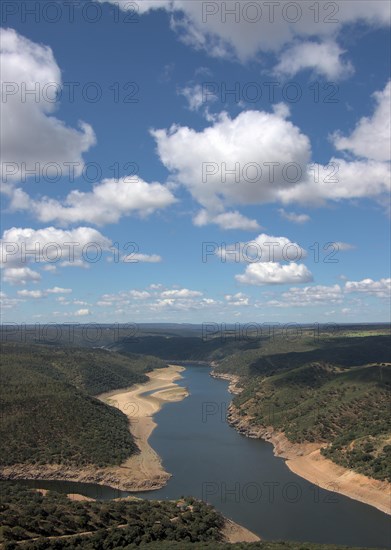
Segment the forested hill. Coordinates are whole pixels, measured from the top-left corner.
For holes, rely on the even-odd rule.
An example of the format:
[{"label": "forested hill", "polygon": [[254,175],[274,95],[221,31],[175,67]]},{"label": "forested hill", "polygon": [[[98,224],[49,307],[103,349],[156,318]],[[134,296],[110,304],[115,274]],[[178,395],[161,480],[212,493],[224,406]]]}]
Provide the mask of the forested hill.
[{"label": "forested hill", "polygon": [[19,484],[7,482],[0,482],[0,542],[6,550],[107,550],[145,548],[149,550],[335,550],[343,550],[343,547],[314,544],[282,542],[267,542],[227,544],[224,530],[225,518],[211,506],[190,497],[175,501],[126,500],[102,502],[76,502],[63,495],[50,491],[45,495]]},{"label": "forested hill", "polygon": [[363,330],[350,334],[335,335],[318,341],[308,338],[292,342],[281,339],[232,354],[219,361],[215,371],[222,373],[238,375],[244,391],[233,400],[240,415],[249,415],[252,427],[271,426],[285,433],[289,440],[296,443],[316,442],[329,444],[321,452],[336,463],[379,480],[391,480],[391,419],[390,414],[391,388],[391,368],[390,339],[388,335],[370,334]]},{"label": "forested hill", "polygon": [[1,381],[1,416],[0,435],[2,442],[0,453],[0,465],[10,465],[18,463],[37,464],[55,463],[80,467],[90,464],[101,466],[118,465],[133,453],[138,451],[128,427],[128,419],[118,410],[108,406],[93,397],[99,393],[129,386],[147,379],[145,373],[154,368],[166,366],[163,361],[149,356],[127,356],[98,349],[93,350],[22,344],[2,344],[1,349],[0,369]]}]

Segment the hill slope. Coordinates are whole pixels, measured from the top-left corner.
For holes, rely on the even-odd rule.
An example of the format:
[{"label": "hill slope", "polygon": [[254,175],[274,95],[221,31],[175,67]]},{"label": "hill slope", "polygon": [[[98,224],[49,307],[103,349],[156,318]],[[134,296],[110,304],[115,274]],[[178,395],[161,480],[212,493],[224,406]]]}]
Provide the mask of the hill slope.
[{"label": "hill slope", "polygon": [[244,413],[251,416],[253,425],[271,426],[285,433],[289,440],[296,443],[317,442],[330,444],[321,451],[326,456],[339,464],[380,480],[391,480],[391,437],[390,428],[391,366],[371,365],[341,369],[335,365],[326,363],[312,363],[307,365],[288,370],[272,376],[255,378],[234,401],[235,406]]},{"label": "hill slope", "polygon": [[1,411],[2,419],[0,430],[2,445],[0,451],[0,465],[9,465],[17,463],[40,464],[54,463],[81,467],[90,463],[99,466],[118,465],[138,450],[129,429],[127,417],[117,410],[93,398],[95,394],[132,385],[147,379],[144,373],[156,367],[166,365],[161,361],[152,357],[125,356],[103,350],[91,350],[49,347],[36,345],[4,344],[1,348],[0,374],[1,378]]}]

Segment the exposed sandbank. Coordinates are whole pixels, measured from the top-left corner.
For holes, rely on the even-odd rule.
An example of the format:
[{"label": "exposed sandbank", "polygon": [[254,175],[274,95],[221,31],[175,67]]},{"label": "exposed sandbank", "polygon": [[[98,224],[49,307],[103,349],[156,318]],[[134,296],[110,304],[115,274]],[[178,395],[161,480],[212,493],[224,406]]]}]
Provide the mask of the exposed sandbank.
[{"label": "exposed sandbank", "polygon": [[[283,432],[279,432],[271,426],[266,426],[255,427],[251,422],[252,418],[245,415],[239,415],[237,409],[231,404],[228,411],[228,422],[242,434],[252,438],[261,438],[272,443],[274,447],[274,454],[279,457],[284,458],[289,469],[297,475],[324,489],[338,493],[372,506],[391,516],[391,484],[386,481],[376,480],[340,466],[323,456],[320,451],[325,445],[321,443],[308,443],[300,444],[290,442]],[[211,372],[215,378],[220,378],[231,381],[229,389],[231,393],[240,393],[241,389],[235,385],[239,379],[236,375],[227,375]]]}]

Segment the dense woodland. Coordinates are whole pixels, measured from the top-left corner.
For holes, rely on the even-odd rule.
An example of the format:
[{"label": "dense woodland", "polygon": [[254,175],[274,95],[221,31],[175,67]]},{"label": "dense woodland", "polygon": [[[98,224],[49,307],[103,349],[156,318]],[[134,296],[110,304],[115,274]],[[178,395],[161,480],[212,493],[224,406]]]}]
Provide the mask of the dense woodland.
[{"label": "dense woodland", "polygon": [[19,484],[8,482],[0,482],[0,541],[6,550],[14,550],[18,548],[29,550],[72,550],[105,550],[143,548],[150,550],[214,550],[218,548],[222,550],[237,550],[241,549],[258,550],[337,550],[336,546],[284,542],[278,543],[251,543],[225,544],[222,531],[225,521],[222,515],[209,505],[191,498],[183,498],[179,501],[164,501],[126,500],[103,502],[74,502],[65,495],[50,491],[45,495]]},{"label": "dense woodland", "polygon": [[1,416],[0,435],[2,442],[0,450],[0,465],[9,465],[17,463],[42,464],[53,463],[78,466],[93,464],[100,467],[119,464],[138,450],[129,429],[127,416],[92,397],[102,392],[124,387],[147,380],[145,373],[154,368],[166,366],[163,361],[149,356],[126,356],[98,349],[94,350],[64,348],[23,344],[2,344],[0,368],[1,382]]}]

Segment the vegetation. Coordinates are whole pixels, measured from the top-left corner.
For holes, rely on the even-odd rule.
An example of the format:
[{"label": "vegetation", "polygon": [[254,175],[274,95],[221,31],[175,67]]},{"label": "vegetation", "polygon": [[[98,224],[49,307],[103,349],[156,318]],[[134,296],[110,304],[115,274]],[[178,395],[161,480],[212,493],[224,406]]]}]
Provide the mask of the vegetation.
[{"label": "vegetation", "polygon": [[[2,533],[3,542],[8,542],[7,549],[18,547],[13,542],[30,540],[31,544],[22,548],[110,548],[123,547],[129,544],[138,545],[160,540],[193,542],[202,541],[217,542],[222,540],[221,530],[224,523],[223,517],[209,505],[191,498],[183,499],[179,502],[169,501],[128,500],[103,502],[74,502],[65,495],[50,491],[45,495],[19,484],[3,482],[0,485],[0,502]],[[88,539],[77,539],[71,536],[80,533],[88,533]],[[45,545],[42,541],[31,542],[41,537],[46,537]],[[56,539],[68,534],[69,538]],[[47,537],[55,537],[48,542]]]},{"label": "vegetation", "polygon": [[128,386],[147,379],[144,373],[165,363],[155,358],[123,355],[98,349],[93,350],[62,348],[36,345],[2,344],[1,353],[0,373],[2,382],[0,435],[2,442],[0,453],[0,465],[11,465],[16,463],[41,464],[53,463],[80,467],[91,464],[98,466],[118,465],[138,450],[129,429],[127,416],[92,397],[102,392]]},{"label": "vegetation", "polygon": [[44,495],[39,492],[19,484],[7,482],[0,482],[0,540],[5,550],[24,549],[29,550],[105,550],[145,548],[152,550],[246,550],[342,550],[341,546],[335,546],[289,542],[268,542],[225,544],[222,531],[225,521],[222,515],[209,505],[191,498],[183,498],[179,501],[161,501],[130,500],[102,502],[76,502],[61,494],[51,491]]},{"label": "vegetation", "polygon": [[247,349],[243,349],[224,358],[218,365],[217,371],[254,377],[261,376],[270,376],[290,369],[317,362],[329,363],[338,366],[347,367],[363,365],[371,363],[381,363],[390,361],[390,335],[356,336],[346,336],[344,332],[331,335],[326,334],[322,337],[317,337],[305,332],[300,337],[290,338],[282,336],[257,340],[247,343]]},{"label": "vegetation", "polygon": [[337,463],[377,479],[391,481],[390,395],[391,385],[391,365],[369,365],[361,367],[342,368],[329,363],[311,363],[311,364],[291,369],[284,369],[282,373],[266,377],[256,377],[234,401],[241,411],[251,416],[253,425],[271,425],[284,432],[292,442],[321,442],[330,444],[322,450],[323,454]]}]

